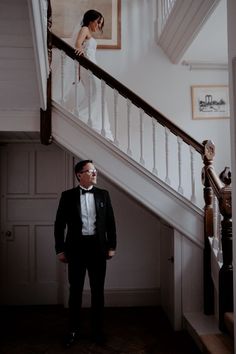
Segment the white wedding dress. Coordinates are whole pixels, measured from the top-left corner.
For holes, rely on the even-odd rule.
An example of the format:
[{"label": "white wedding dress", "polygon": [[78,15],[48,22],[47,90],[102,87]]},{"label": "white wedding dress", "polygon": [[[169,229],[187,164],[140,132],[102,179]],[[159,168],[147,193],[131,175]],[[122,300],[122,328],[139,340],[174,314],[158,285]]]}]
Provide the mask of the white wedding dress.
[{"label": "white wedding dress", "polygon": [[[83,121],[91,124],[93,129],[101,133],[102,128],[104,128],[105,136],[113,141],[113,136],[111,132],[109,119],[106,101],[104,99],[103,106],[103,113],[102,110],[102,102],[101,85],[101,81],[95,76],[91,73],[89,76],[89,72],[80,65],[80,79],[84,89],[84,93],[82,101],[78,105],[79,118]],[[97,43],[95,39],[92,37],[85,41],[83,45],[84,49],[84,53],[85,57],[91,61],[96,64],[96,53]],[[104,127],[102,127],[102,113],[104,116]],[[89,118],[89,95],[90,97],[90,121]]]},{"label": "white wedding dress", "polygon": [[[74,62],[67,56],[64,61],[63,77],[64,77],[63,89],[64,93],[63,102],[64,106],[69,110],[75,113],[84,123],[88,124],[96,131],[103,134],[107,139],[114,140],[111,130],[106,101],[103,99],[103,104],[104,126],[102,126],[102,107],[101,84],[100,80],[90,72],[81,66],[79,66],[79,72],[80,80],[77,85],[78,97],[77,107],[75,107],[75,75]],[[90,39],[86,40],[83,45],[85,57],[96,64],[96,54],[97,42],[92,36]],[[61,84],[60,83],[60,66],[58,60],[54,72],[54,82],[53,86],[54,96],[60,97]],[[75,39],[77,36],[78,30],[75,36],[73,35],[69,44],[75,48]],[[90,110],[90,118],[89,115],[89,108]]]}]

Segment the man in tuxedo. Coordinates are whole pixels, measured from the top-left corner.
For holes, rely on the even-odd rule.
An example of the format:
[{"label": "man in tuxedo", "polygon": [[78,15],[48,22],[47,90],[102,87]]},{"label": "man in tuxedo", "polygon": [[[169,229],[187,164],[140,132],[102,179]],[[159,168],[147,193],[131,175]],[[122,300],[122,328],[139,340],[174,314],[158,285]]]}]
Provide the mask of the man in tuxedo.
[{"label": "man in tuxedo", "polygon": [[75,173],[79,183],[78,187],[62,192],[56,216],[54,232],[55,236],[55,247],[58,258],[61,262],[68,263],[68,275],[70,287],[69,296],[69,333],[66,338],[65,343],[66,347],[70,347],[80,335],[80,313],[82,301],[82,295],[86,271],[88,271],[89,280],[91,291],[91,305],[92,329],[93,339],[98,343],[103,341],[102,324],[103,320],[104,298],[104,287],[106,268],[106,260],[111,258],[115,255],[116,243],[116,231],[114,215],[108,191],[95,187],[97,180],[97,171],[94,166],[92,160],[85,160],[77,163],[75,167]]}]

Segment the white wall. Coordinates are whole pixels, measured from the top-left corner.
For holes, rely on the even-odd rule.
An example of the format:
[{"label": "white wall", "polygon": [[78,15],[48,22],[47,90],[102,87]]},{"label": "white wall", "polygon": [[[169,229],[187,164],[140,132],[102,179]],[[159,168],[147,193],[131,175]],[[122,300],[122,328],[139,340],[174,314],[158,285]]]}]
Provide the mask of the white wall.
[{"label": "white wall", "polygon": [[0,117],[0,122],[1,130],[18,131],[39,131],[40,115],[40,100],[36,73],[34,52],[30,26],[27,0],[23,0],[19,1],[15,0],[1,0],[0,22],[1,24],[0,49]]},{"label": "white wall", "polygon": [[[156,19],[156,0],[151,0],[147,1],[143,0],[137,0],[133,1],[123,0],[121,20],[122,24],[122,50],[99,50],[97,56],[99,65],[114,76],[120,81],[125,84],[171,120],[200,142],[207,139],[213,140],[216,145],[216,168],[219,173],[226,165],[230,165],[230,141],[229,120],[192,120],[191,105],[191,85],[205,84],[209,85],[228,84],[228,71],[204,70],[190,71],[187,67],[180,65],[173,65],[154,41],[154,22]],[[224,137],[229,137],[222,139],[222,132],[224,132]]]},{"label": "white wall", "polygon": [[[230,94],[231,92],[230,98],[232,106],[231,129],[231,140],[232,162],[232,209],[233,231],[233,266],[235,270],[236,264],[236,260],[235,256],[236,252],[236,241],[235,243],[236,237],[235,225],[236,211],[236,191],[235,187],[236,165],[236,157],[235,153],[236,149],[236,139],[235,110],[236,80],[236,67],[233,72],[232,59],[236,57],[236,41],[235,43],[236,25],[235,21],[236,13],[236,4],[234,0],[228,0],[228,41],[229,55],[230,77],[230,89],[231,87]],[[236,303],[236,282],[235,271],[234,274],[234,303]],[[236,338],[236,326],[234,326],[234,338]],[[236,349],[235,347],[234,353],[236,353]],[[234,316],[234,322],[236,319]]]},{"label": "white wall", "polygon": [[0,45],[2,48],[0,57],[1,69],[0,103],[1,109],[10,110],[10,109],[21,110],[38,109],[39,105],[39,95],[36,77],[36,73],[34,61],[34,56],[29,17],[27,0],[21,0],[20,2],[12,0],[12,1],[2,0],[1,4],[0,20],[1,22],[1,32]]}]

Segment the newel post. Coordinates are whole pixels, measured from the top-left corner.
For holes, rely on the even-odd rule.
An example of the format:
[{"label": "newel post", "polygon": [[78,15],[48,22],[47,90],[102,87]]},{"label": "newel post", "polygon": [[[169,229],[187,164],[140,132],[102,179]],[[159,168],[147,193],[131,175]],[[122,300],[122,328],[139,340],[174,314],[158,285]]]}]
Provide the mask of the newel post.
[{"label": "newel post", "polygon": [[225,330],[224,321],[224,312],[233,312],[233,277],[232,254],[232,215],[231,192],[232,192],[231,185],[231,174],[230,170],[227,166],[220,175],[220,180],[224,183],[224,187],[221,189],[219,202],[219,206],[220,212],[222,216],[221,227],[221,237],[223,257],[223,264],[220,270],[219,275],[219,326],[222,331]]},{"label": "newel post", "polygon": [[207,316],[214,313],[214,288],[212,279],[211,274],[211,249],[210,244],[208,238],[213,236],[213,191],[206,173],[207,168],[213,164],[213,160],[215,155],[215,146],[213,142],[209,140],[203,142],[204,147],[204,151],[203,160],[204,166],[202,170],[202,182],[204,186],[204,191],[203,189],[205,203],[204,210],[204,248],[203,259],[204,265],[203,269],[204,289],[204,312]]}]

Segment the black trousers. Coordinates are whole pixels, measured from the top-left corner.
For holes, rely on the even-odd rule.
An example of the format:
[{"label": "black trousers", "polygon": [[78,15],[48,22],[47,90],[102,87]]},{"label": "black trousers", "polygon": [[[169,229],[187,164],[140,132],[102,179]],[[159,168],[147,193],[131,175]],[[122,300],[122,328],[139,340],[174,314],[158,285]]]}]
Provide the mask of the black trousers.
[{"label": "black trousers", "polygon": [[101,251],[98,240],[95,236],[83,236],[78,251],[73,249],[73,254],[68,261],[68,274],[70,287],[69,296],[69,326],[72,331],[80,328],[81,320],[80,315],[82,303],[82,296],[86,271],[88,272],[91,294],[91,308],[92,330],[94,333],[98,333],[102,331],[103,323],[104,297],[104,288],[106,269],[106,258],[103,252]]}]

